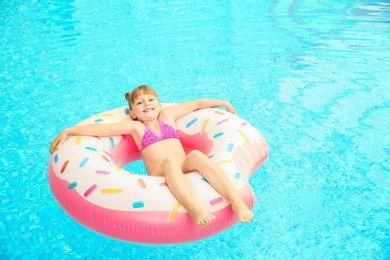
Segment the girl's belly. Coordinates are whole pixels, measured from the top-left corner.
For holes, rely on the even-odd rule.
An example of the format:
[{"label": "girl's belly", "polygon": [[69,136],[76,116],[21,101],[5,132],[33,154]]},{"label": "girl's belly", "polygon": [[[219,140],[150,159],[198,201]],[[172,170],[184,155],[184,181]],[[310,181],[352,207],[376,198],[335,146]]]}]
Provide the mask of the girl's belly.
[{"label": "girl's belly", "polygon": [[170,159],[177,162],[180,167],[186,156],[183,148],[180,141],[174,138],[166,139],[155,143],[142,150],[141,155],[144,162],[145,167],[149,175],[154,176],[165,176],[163,169],[162,164],[166,159]]}]

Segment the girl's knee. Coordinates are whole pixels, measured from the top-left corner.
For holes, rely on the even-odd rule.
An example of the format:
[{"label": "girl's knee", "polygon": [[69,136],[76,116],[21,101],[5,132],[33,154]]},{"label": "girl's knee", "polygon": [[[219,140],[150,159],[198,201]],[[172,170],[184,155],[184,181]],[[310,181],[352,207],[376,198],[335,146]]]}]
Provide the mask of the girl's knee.
[{"label": "girl's knee", "polygon": [[201,152],[198,150],[192,150],[192,151],[188,153],[187,157],[191,158],[195,158],[200,157]]},{"label": "girl's knee", "polygon": [[200,151],[198,150],[192,150],[189,154],[188,152],[187,158],[192,161],[196,161],[203,160],[207,158],[207,156]]},{"label": "girl's knee", "polygon": [[202,167],[202,166],[207,164],[209,162],[209,158],[199,150],[192,150],[192,151],[188,153],[182,165],[183,172],[199,171]]}]

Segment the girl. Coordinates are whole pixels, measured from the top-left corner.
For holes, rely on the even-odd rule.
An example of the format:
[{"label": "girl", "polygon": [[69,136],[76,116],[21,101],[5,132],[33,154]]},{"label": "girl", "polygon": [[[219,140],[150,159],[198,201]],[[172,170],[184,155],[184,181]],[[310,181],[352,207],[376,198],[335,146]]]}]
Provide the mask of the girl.
[{"label": "girl", "polygon": [[162,109],[155,92],[150,86],[142,85],[125,94],[129,104],[131,120],[113,124],[98,124],[80,125],[65,129],[51,142],[50,149],[51,153],[65,142],[67,135],[111,136],[131,134],[140,151],[146,170],[150,176],[164,176],[168,187],[176,198],[187,210],[189,214],[198,226],[206,225],[216,218],[200,206],[193,193],[189,182],[185,174],[190,172],[197,171],[226,199],[230,202],[233,210],[241,222],[250,222],[254,215],[243,201],[222,170],[200,151],[194,150],[186,155],[176,132],[176,120],[181,117],[195,110],[210,107],[226,107],[227,111],[236,114],[235,110],[228,101],[202,99],[188,102]]}]

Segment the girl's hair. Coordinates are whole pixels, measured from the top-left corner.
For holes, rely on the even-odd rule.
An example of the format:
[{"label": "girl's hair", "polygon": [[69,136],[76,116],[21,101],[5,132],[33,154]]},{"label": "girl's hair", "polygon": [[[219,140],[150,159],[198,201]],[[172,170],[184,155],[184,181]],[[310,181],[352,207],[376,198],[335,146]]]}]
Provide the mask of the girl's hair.
[{"label": "girl's hair", "polygon": [[132,92],[127,92],[125,95],[126,100],[127,100],[129,105],[129,109],[132,110],[132,106],[134,102],[139,96],[144,95],[153,95],[158,99],[156,91],[154,89],[147,85],[142,85],[138,87],[137,87],[132,90]]}]

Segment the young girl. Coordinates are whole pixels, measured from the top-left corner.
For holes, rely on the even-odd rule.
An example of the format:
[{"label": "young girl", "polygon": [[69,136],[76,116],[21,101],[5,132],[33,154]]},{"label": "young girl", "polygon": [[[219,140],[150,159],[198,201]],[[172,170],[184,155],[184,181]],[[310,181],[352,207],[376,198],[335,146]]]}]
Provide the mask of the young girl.
[{"label": "young girl", "polygon": [[67,135],[111,136],[131,134],[139,150],[148,174],[152,176],[164,176],[168,187],[176,198],[187,210],[189,214],[198,226],[206,225],[216,218],[200,206],[193,193],[189,182],[185,174],[190,172],[197,171],[225,198],[230,202],[233,210],[241,222],[250,222],[254,215],[243,201],[222,170],[200,151],[194,150],[186,155],[176,132],[176,120],[181,117],[197,109],[213,107],[226,107],[227,111],[235,114],[235,110],[228,101],[202,99],[171,106],[162,110],[155,91],[149,86],[143,85],[136,88],[131,92],[125,94],[129,104],[131,120],[113,124],[98,124],[80,125],[65,129],[51,142],[50,149],[51,153],[65,142]]}]

